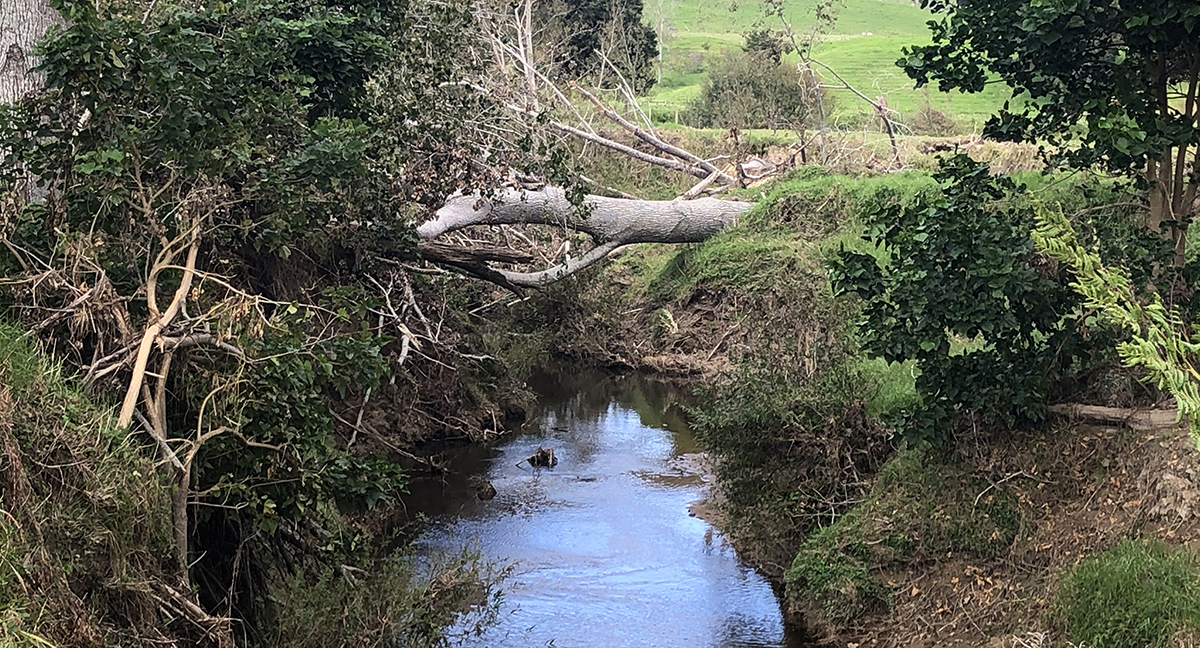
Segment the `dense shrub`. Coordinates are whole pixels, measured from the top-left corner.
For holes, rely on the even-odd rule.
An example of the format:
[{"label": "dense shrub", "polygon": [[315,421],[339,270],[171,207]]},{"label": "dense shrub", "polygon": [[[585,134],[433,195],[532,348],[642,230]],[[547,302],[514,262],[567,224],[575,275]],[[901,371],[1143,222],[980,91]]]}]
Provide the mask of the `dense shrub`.
[{"label": "dense shrub", "polygon": [[953,135],[957,129],[957,125],[952,117],[928,104],[924,104],[912,117],[907,120],[907,124],[915,134],[930,136],[946,136]]},{"label": "dense shrub", "polygon": [[792,50],[792,46],[786,39],[785,35],[771,30],[763,29],[757,29],[747,33],[744,38],[744,51],[777,65],[781,62],[782,56]]},{"label": "dense shrub", "polygon": [[792,65],[777,62],[770,52],[754,50],[747,52],[729,52],[709,69],[707,78],[702,87],[700,96],[680,117],[686,125],[704,128],[764,128],[777,129],[796,128],[803,124],[809,109],[809,101],[801,73]]},{"label": "dense shrub", "polygon": [[538,47],[545,48],[552,58],[556,72],[568,78],[577,79],[603,72],[606,56],[636,92],[645,93],[656,83],[656,62],[659,52],[658,36],[653,28],[642,21],[643,0],[538,0],[534,6],[535,42]]},{"label": "dense shrub", "polygon": [[1056,275],[1054,267],[1034,254],[1030,235],[1032,211],[1013,198],[1020,190],[1011,179],[989,175],[988,166],[961,155],[943,161],[943,169],[934,176],[944,185],[940,196],[923,197],[913,206],[890,205],[869,215],[865,240],[883,251],[881,256],[845,250],[831,262],[831,278],[837,291],[856,294],[864,300],[860,328],[867,354],[892,362],[915,360],[920,373],[916,382],[920,403],[903,421],[905,433],[914,441],[943,441],[958,417],[970,411],[987,421],[1010,425],[1043,417],[1047,391],[1054,380],[1063,375],[1078,349],[1073,320],[1079,299]]},{"label": "dense shrub", "polygon": [[330,571],[322,575],[298,574],[281,589],[278,623],[267,645],[277,648],[382,648],[400,646],[411,648],[442,648],[457,644],[458,635],[476,634],[495,621],[500,593],[495,585],[506,576],[508,570],[495,571],[472,552],[466,551],[461,554],[442,556],[418,567],[412,559],[393,557],[381,560],[367,571],[338,572]]}]

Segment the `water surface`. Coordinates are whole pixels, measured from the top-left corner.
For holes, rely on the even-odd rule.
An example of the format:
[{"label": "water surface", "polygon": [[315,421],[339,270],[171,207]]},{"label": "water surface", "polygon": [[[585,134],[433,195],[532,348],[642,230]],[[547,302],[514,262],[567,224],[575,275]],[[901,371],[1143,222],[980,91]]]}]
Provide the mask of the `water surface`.
[{"label": "water surface", "polygon": [[[514,576],[507,583],[498,625],[465,645],[483,647],[555,646],[559,648],[646,647],[728,648],[747,647],[793,648],[804,644],[784,628],[777,599],[765,579],[739,561],[731,547],[704,521],[689,515],[688,506],[702,496],[706,480],[683,455],[699,450],[670,388],[633,377],[622,378],[592,374],[547,376],[536,387],[543,393],[542,408],[519,432],[492,448],[477,448],[459,459],[458,472],[485,476],[498,490],[494,500],[478,501],[471,485],[461,478],[440,485],[436,492],[415,493],[433,516],[433,527],[425,542],[430,552],[474,545],[489,559],[516,565]],[[554,448],[558,465],[535,470],[522,461],[541,447]]]}]

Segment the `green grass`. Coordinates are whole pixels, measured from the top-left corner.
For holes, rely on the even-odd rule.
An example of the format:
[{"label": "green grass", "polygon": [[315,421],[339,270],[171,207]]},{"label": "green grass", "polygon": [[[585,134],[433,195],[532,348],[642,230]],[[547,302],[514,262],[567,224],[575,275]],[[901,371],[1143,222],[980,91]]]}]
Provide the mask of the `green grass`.
[{"label": "green grass", "polygon": [[1177,633],[1200,633],[1200,556],[1187,548],[1171,549],[1156,541],[1127,540],[1107,551],[1084,561],[1066,575],[1054,602],[1052,615],[1071,641],[1097,648],[1141,648],[1165,646]]},{"label": "green grass", "polygon": [[[860,238],[862,214],[892,203],[910,204],[922,193],[936,190],[936,184],[928,174],[914,171],[860,178],[826,173],[812,166],[793,171],[776,182],[737,226],[725,230],[702,243],[681,247],[643,246],[639,254],[623,257],[615,266],[633,273],[634,291],[662,304],[683,298],[699,287],[750,291],[770,289],[780,277],[790,271],[823,273],[824,259],[843,247],[873,254],[880,254]],[[749,189],[740,193],[754,198],[762,189]]]},{"label": "green grass", "polygon": [[[978,94],[942,93],[933,88],[914,89],[912,80],[895,63],[902,55],[902,48],[916,44],[929,44],[929,37],[923,33],[918,35],[888,36],[874,35],[824,43],[815,49],[814,58],[828,65],[853,86],[872,98],[884,97],[889,107],[899,113],[897,121],[904,123],[912,118],[923,106],[928,105],[951,116],[964,128],[976,128],[1011,96],[1006,86],[994,83]],[[864,118],[873,119],[871,106],[847,91],[831,90],[835,103],[832,112],[833,120],[848,126],[860,125]],[[835,79],[827,78],[826,83],[834,83]]]},{"label": "green grass", "polygon": [[648,287],[650,295],[657,300],[671,301],[702,287],[717,287],[741,290],[764,290],[774,283],[774,275],[802,255],[799,244],[785,231],[749,231],[735,226],[700,244],[682,249],[663,265],[657,276],[652,279]]},{"label": "green grass", "polygon": [[[927,23],[934,15],[903,0],[846,0],[832,32],[819,40],[812,57],[832,67],[845,80],[872,98],[883,96],[891,108],[899,113],[898,121],[904,123],[926,104],[953,117],[963,131],[975,129],[1008,98],[1007,88],[997,83],[979,94],[941,93],[931,89],[914,90],[912,82],[895,64],[905,46],[930,43]],[[745,32],[762,27],[777,29],[782,26],[778,18],[764,18],[760,3],[708,3],[697,0],[683,0],[660,5],[667,15],[668,33],[664,39],[662,78],[647,102],[647,109],[661,119],[675,120],[675,111],[681,111],[698,96],[707,69],[727,50],[740,49]],[[830,122],[851,129],[873,124],[873,108],[846,90],[830,90]],[[786,3],[785,14],[802,42],[808,33],[813,19],[810,3]],[[646,17],[652,22],[660,6],[647,2]],[[837,83],[831,75],[825,75],[825,83]]]},{"label": "green grass", "polygon": [[21,329],[0,320],[0,437],[4,437],[5,464],[0,486],[5,490],[5,516],[0,519],[0,645],[27,646],[61,645],[64,639],[92,636],[96,642],[114,646],[140,645],[140,637],[150,635],[155,616],[142,614],[155,609],[152,599],[138,591],[120,589],[124,583],[149,582],[162,577],[171,564],[168,489],[157,477],[153,466],[115,425],[112,409],[92,400],[79,384],[64,376],[60,366],[43,355]]},{"label": "green grass", "polygon": [[[669,22],[681,36],[694,33],[741,34],[761,24],[774,28],[778,26],[778,19],[770,19],[764,23],[762,4],[756,2],[732,3],[716,3],[703,0],[676,0],[662,5],[669,17]],[[833,35],[852,35],[867,31],[879,34],[912,34],[923,33],[932,14],[914,6],[907,0],[846,0],[839,13],[838,22],[833,31]],[[784,5],[785,16],[799,34],[807,33],[813,19],[812,3],[789,2]],[[653,15],[659,6],[652,0],[645,3],[647,16]]]},{"label": "green grass", "polygon": [[884,417],[901,409],[915,406],[917,402],[915,383],[917,373],[914,361],[889,363],[879,358],[861,359],[858,369],[865,385],[875,385],[876,387],[867,400],[867,414],[874,417]]}]

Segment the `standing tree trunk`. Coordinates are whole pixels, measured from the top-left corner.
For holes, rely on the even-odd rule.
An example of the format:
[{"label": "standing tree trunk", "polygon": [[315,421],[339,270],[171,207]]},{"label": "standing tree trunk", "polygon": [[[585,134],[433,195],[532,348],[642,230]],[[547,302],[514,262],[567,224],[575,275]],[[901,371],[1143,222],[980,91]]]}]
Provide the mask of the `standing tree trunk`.
[{"label": "standing tree trunk", "polygon": [[49,27],[62,22],[59,14],[50,7],[46,0],[1,0],[0,5],[0,104],[15,102],[29,93],[37,91],[43,83],[39,75],[29,72],[34,63],[33,52],[36,43],[42,38]]},{"label": "standing tree trunk", "polygon": [[[48,5],[47,0],[0,0],[0,105],[14,103],[27,96],[40,90],[43,84],[42,75],[29,71],[36,64],[33,54],[36,43],[42,39],[48,29],[53,25],[62,23],[60,15]],[[37,185],[36,178],[31,174],[27,174],[26,181],[17,190],[17,195],[26,200],[42,197],[44,193]]]}]

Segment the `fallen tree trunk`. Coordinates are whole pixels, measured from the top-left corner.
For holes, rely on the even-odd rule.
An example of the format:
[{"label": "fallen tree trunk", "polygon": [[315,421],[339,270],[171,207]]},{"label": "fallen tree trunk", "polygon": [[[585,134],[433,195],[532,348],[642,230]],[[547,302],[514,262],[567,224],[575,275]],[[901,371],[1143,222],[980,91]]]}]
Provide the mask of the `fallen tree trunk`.
[{"label": "fallen tree trunk", "polygon": [[[535,272],[515,272],[491,268],[484,257],[469,263],[460,257],[450,265],[508,288],[540,288],[601,261],[625,245],[636,243],[666,243],[673,244],[702,242],[736,221],[753,207],[753,203],[707,198],[691,200],[653,201],[612,198],[590,195],[585,198],[582,205],[573,205],[562,188],[548,187],[538,191],[510,189],[490,197],[474,194],[450,198],[434,217],[415,230],[422,241],[431,241],[443,235],[474,226],[491,225],[538,224],[575,230],[588,234],[597,245],[581,256],[554,267]],[[445,255],[426,248],[431,261],[445,261]]]},{"label": "fallen tree trunk", "polygon": [[1181,424],[1177,409],[1133,408],[1119,408],[1069,403],[1048,406],[1048,412],[1075,419],[1103,423],[1125,425],[1134,430],[1145,431],[1174,428]]},{"label": "fallen tree trunk", "polygon": [[641,242],[680,243],[701,242],[735,221],[753,207],[752,203],[708,198],[665,201],[634,200],[588,195],[581,208],[571,203],[562,188],[548,187],[540,191],[508,190],[493,198],[473,194],[450,199],[436,213],[435,218],[419,226],[416,231],[420,239],[429,240],[473,225],[538,224],[562,227],[588,233],[597,243],[616,242],[624,244]]}]

